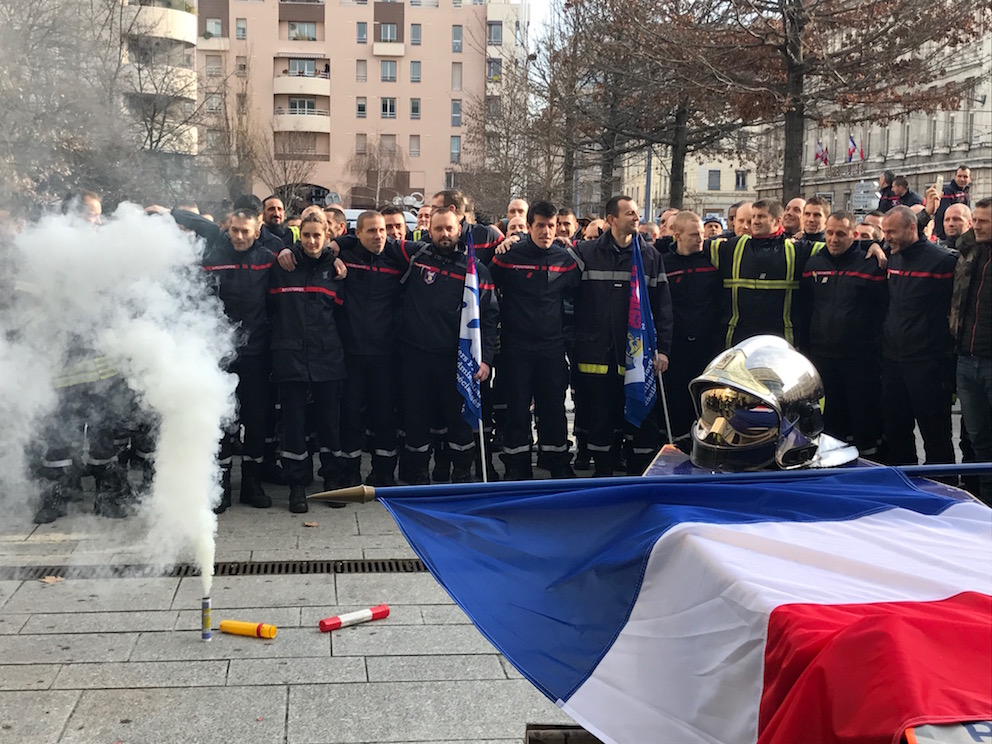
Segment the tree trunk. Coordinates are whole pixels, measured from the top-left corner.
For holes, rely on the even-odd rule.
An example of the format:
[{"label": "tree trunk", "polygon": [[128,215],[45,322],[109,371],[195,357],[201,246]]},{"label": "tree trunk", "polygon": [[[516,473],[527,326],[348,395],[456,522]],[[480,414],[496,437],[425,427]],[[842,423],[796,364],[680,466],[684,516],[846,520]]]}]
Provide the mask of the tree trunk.
[{"label": "tree trunk", "polygon": [[685,186],[685,167],[688,149],[688,123],[689,111],[686,106],[682,105],[676,109],[674,120],[674,134],[672,142],[671,157],[670,197],[669,199],[670,207],[681,209],[683,207]]},{"label": "tree trunk", "polygon": [[615,165],[615,158],[612,145],[606,147],[601,151],[600,160],[600,205],[605,205],[613,195],[613,185]]},{"label": "tree trunk", "polygon": [[565,130],[566,136],[563,157],[563,200],[566,205],[574,209],[578,208],[575,191],[573,187],[576,167],[575,158],[575,144],[571,135],[573,123],[571,115],[565,114]]},{"label": "tree trunk", "polygon": [[803,0],[789,0],[784,16],[786,35],[785,65],[786,69],[786,105],[784,125],[785,135],[783,158],[782,203],[802,194],[802,163],[804,144],[805,109],[804,104],[804,75],[802,41],[803,30],[806,20]]}]

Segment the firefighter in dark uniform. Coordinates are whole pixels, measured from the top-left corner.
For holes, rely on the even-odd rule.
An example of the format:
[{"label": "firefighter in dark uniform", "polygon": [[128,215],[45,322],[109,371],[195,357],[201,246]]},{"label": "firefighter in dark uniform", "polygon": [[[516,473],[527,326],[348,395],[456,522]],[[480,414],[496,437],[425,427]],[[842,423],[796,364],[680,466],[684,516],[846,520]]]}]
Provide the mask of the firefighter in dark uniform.
[{"label": "firefighter in dark uniform", "polygon": [[958,166],[951,181],[943,185],[939,203],[934,219],[934,233],[942,240],[947,238],[943,222],[946,209],[955,204],[961,204],[970,207],[971,203],[970,191],[971,173],[969,167],[963,164]]},{"label": "firefighter in dark uniform", "polygon": [[[258,508],[271,507],[271,500],[262,487],[261,476],[266,434],[273,411],[270,382],[270,328],[267,316],[267,290],[275,256],[258,238],[261,225],[261,202],[250,194],[235,200],[228,230],[222,231],[218,225],[191,212],[173,209],[172,214],[177,223],[192,230],[207,241],[202,266],[209,275],[228,318],[240,327],[242,342],[237,356],[228,369],[238,377],[237,396],[240,423],[244,428],[241,462],[240,502]],[[236,430],[222,440],[219,460],[222,470],[223,497],[216,513],[224,512],[231,505],[231,474]]]},{"label": "firefighter in dark uniform", "polygon": [[687,435],[696,417],[688,386],[723,348],[723,338],[720,330],[722,281],[707,252],[703,251],[703,223],[694,212],[684,211],[671,218],[675,250],[664,255],[664,264],[671,296],[674,322],[670,365],[663,378],[668,399],[673,439]]},{"label": "firefighter in dark uniform", "polygon": [[557,208],[544,201],[530,205],[527,215],[528,236],[504,253],[493,258],[490,268],[496,288],[500,293],[502,389],[506,396],[507,412],[501,458],[506,466],[505,475],[508,480],[532,479],[531,401],[538,414],[539,450],[553,478],[575,477],[570,462],[564,399],[568,380],[563,329],[563,297],[574,295],[582,278],[573,254],[555,240]]},{"label": "firefighter in dark uniform", "polygon": [[803,349],[820,374],[824,388],[824,425],[827,433],[841,440],[853,441],[863,457],[877,457],[881,431],[881,412],[879,408],[881,329],[888,301],[886,271],[865,257],[868,244],[856,240],[856,217],[841,210],[828,216],[825,230],[826,248],[810,258],[805,265],[800,291],[809,314],[808,327],[801,335],[807,340]]},{"label": "firefighter in dark uniform", "polygon": [[297,267],[290,272],[278,266],[270,274],[270,316],[272,324],[272,362],[273,378],[278,384],[284,424],[282,456],[283,468],[290,487],[289,509],[296,514],[309,511],[304,487],[312,477],[312,462],[306,439],[308,394],[313,400],[312,414],[319,441],[320,473],[328,490],[338,484],[337,462],[340,457],[339,426],[340,397],[346,373],[343,348],[338,331],[338,321],[344,300],[343,283],[338,277],[333,252],[327,247],[328,225],[323,213],[315,212],[302,218],[300,242],[291,249]]},{"label": "firefighter in dark uniform", "polygon": [[401,249],[401,241],[386,238],[385,218],[377,212],[367,211],[359,215],[356,222],[356,235],[341,236],[334,241],[340,249],[339,256],[349,271],[345,283],[348,299],[344,306],[344,319],[341,325],[347,375],[341,409],[341,436],[342,462],[340,486],[356,485],[361,482],[360,468],[362,447],[367,422],[373,432],[372,469],[366,483],[373,486],[395,486],[394,474],[397,460],[396,409],[398,403],[399,369],[397,354],[397,314],[402,288],[401,279],[410,264]]},{"label": "firefighter in dark uniform", "polygon": [[[456,387],[456,364],[459,341],[459,324],[467,262],[465,248],[459,239],[463,230],[453,209],[435,209],[430,222],[431,243],[411,255],[400,326],[400,355],[403,372],[401,386],[406,434],[404,471],[408,482],[414,485],[429,484],[428,464],[431,441],[430,430],[437,411],[441,414],[453,468],[451,479],[456,482],[471,482],[471,466],[476,456],[476,443],[472,428],[461,416],[463,400]],[[497,340],[498,306],[488,269],[479,262],[477,266],[479,285],[482,362],[477,379],[488,379]]]},{"label": "firefighter in dark uniform", "polygon": [[888,266],[889,304],[883,327],[882,396],[889,464],[917,464],[914,430],[914,419],[923,437],[927,463],[954,463],[951,433],[951,408],[954,378],[954,342],[948,324],[957,254],[918,237],[916,216],[907,206],[896,206],[883,217],[883,233],[892,253]]},{"label": "firefighter in dark uniform", "polygon": [[[660,444],[657,424],[653,413],[648,415],[640,428],[633,428],[624,419],[624,378],[633,240],[640,240],[638,233],[639,216],[636,203],[626,195],[610,198],[606,206],[608,229],[597,239],[580,242],[575,248],[583,277],[575,304],[575,354],[580,374],[584,375],[589,396],[590,416],[589,448],[595,463],[594,476],[608,476],[613,474],[613,458],[611,454],[615,432],[625,430],[632,450],[627,462],[627,474],[642,474]],[[653,246],[642,242],[641,249],[649,299],[657,332],[655,370],[663,373],[667,368],[672,334],[672,307],[668,284],[661,258]]]}]

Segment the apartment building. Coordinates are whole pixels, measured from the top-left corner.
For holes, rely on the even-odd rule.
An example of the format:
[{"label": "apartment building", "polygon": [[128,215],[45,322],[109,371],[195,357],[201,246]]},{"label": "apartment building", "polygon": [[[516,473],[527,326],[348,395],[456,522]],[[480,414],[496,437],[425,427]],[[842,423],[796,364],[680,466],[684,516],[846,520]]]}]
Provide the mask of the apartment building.
[{"label": "apartment building", "polygon": [[[287,178],[306,181],[304,200],[339,201],[348,207],[364,207],[404,199],[411,207],[435,191],[455,183],[457,172],[465,165],[466,105],[486,95],[488,60],[505,39],[500,25],[490,24],[487,5],[481,0],[406,0],[402,2],[344,0],[198,0],[198,65],[203,72],[204,106],[208,114],[201,152],[225,142],[220,132],[225,115],[248,119],[274,161],[298,166],[284,169]],[[257,179],[254,190],[262,196],[273,189],[271,173],[267,183]]]}]

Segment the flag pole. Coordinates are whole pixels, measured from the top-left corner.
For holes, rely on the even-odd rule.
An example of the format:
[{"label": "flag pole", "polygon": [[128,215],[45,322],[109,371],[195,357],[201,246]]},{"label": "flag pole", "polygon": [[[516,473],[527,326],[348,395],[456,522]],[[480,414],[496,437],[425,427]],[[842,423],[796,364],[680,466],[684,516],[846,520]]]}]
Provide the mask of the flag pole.
[{"label": "flag pole", "polygon": [[663,408],[667,435],[669,444],[673,446],[674,442],[672,431],[669,408],[664,384],[663,381],[662,374],[660,371],[656,373],[657,377],[659,391]]},{"label": "flag pole", "polygon": [[485,434],[483,420],[480,416],[479,423],[479,435],[481,471],[482,475],[483,483],[488,483],[487,458],[487,453],[485,445]]}]

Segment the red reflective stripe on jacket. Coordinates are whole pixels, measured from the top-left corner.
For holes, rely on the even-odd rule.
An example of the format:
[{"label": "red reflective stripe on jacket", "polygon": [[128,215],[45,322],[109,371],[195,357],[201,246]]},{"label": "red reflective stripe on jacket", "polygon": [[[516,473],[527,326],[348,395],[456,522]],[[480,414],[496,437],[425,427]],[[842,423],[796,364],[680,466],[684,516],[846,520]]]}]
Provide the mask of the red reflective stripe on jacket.
[{"label": "red reflective stripe on jacket", "polygon": [[892,269],[888,269],[888,274],[892,275],[916,278],[950,279],[954,276],[954,272],[944,273],[921,272],[917,271],[905,271]]},{"label": "red reflective stripe on jacket", "polygon": [[818,270],[815,270],[802,273],[804,278],[827,276],[852,277],[865,279],[871,281],[885,281],[887,277],[883,276],[870,274],[860,272],[831,270],[830,271]]},{"label": "red reflective stripe on jacket", "polygon": [[338,304],[343,304],[343,300],[332,290],[326,288],[315,286],[306,286],[302,287],[296,286],[290,286],[286,287],[276,287],[269,290],[269,294],[300,293],[317,293],[329,296]]}]

